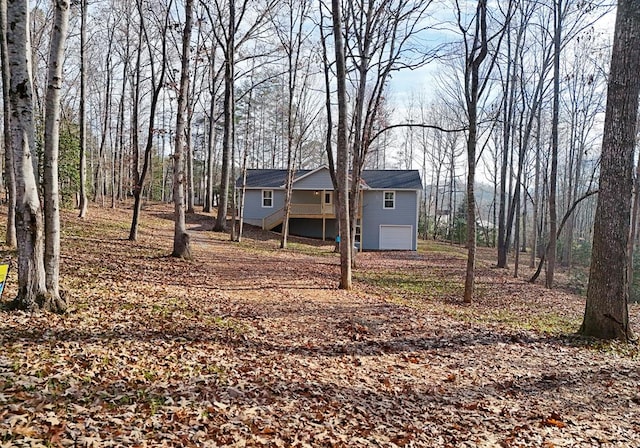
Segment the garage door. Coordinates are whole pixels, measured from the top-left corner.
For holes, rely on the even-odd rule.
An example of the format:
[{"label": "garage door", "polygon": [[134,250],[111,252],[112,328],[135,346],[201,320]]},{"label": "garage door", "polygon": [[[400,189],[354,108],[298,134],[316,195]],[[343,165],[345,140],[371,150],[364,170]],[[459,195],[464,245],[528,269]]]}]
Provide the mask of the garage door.
[{"label": "garage door", "polygon": [[381,250],[413,250],[413,226],[407,225],[380,225],[379,244]]}]

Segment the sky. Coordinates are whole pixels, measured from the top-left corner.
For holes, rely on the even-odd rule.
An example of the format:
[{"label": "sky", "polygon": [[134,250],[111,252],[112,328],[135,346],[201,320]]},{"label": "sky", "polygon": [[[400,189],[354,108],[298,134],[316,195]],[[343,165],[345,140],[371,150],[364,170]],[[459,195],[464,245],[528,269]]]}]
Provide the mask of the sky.
[{"label": "sky", "polygon": [[[436,77],[443,72],[443,66],[437,60],[415,70],[404,69],[393,74],[389,87],[390,97],[396,111],[404,110],[412,94],[418,93],[422,91],[428,97],[437,97]],[[607,33],[612,35],[615,24],[615,8],[612,8],[611,12],[602,17],[595,26],[597,31]],[[451,42],[455,37],[451,30],[438,30],[429,30],[427,40],[435,45],[447,41]],[[448,11],[439,12],[432,20],[446,21],[446,16],[451,14],[451,10]],[[403,114],[395,114],[396,117],[401,117]]]}]

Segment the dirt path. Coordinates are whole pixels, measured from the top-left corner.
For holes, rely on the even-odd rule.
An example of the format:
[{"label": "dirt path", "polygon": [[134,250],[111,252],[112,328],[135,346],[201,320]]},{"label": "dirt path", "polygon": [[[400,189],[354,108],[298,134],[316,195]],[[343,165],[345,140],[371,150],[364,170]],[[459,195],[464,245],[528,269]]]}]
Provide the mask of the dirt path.
[{"label": "dirt path", "polygon": [[104,213],[90,219],[89,227],[68,216],[64,275],[75,298],[72,313],[61,317],[3,313],[0,325],[0,446],[162,446],[401,446],[450,447],[505,446],[640,446],[640,374],[637,357],[620,355],[609,345],[600,350],[570,337],[547,336],[499,323],[468,318],[500,303],[519,313],[527,296],[542,302],[561,303],[569,315],[581,306],[578,298],[528,287],[488,269],[480,274],[484,302],[468,309],[449,304],[456,296],[424,302],[419,308],[400,305],[393,290],[367,284],[367,274],[398,269],[418,277],[439,269],[445,279],[462,266],[459,257],[443,254],[361,254],[357,290],[349,293],[335,289],[339,266],[328,248],[276,251],[277,242],[257,233],[240,244],[228,243],[228,236],[209,232],[210,216],[192,217],[190,224],[196,262],[177,261],[163,256],[170,250],[171,224],[164,208],[149,208],[139,243],[122,241],[128,211]]}]

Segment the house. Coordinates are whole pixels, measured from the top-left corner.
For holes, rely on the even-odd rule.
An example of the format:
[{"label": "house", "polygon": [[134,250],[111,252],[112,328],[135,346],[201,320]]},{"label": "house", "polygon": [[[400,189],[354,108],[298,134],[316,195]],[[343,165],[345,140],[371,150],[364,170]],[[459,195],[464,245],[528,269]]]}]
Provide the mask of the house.
[{"label": "house", "polygon": [[[419,207],[419,193],[423,188],[418,170],[364,170],[362,175],[360,208],[358,209],[355,242],[361,250],[416,250]],[[289,225],[289,232],[293,235],[332,240],[337,236],[338,225],[334,207],[334,191],[328,167],[324,166],[314,170],[298,170],[294,176]],[[244,222],[261,227],[266,230],[280,230],[283,222],[287,170],[267,169],[247,171],[244,206]],[[242,189],[242,177],[236,183],[236,189]]]}]

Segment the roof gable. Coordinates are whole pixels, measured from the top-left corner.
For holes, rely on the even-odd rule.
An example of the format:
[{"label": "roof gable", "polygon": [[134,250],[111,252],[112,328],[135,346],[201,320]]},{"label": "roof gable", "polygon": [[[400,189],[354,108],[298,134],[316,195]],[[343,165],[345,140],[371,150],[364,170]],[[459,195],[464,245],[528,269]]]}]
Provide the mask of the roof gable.
[{"label": "roof gable", "polygon": [[303,174],[298,172],[293,182],[293,189],[318,190],[320,189],[325,190],[333,190],[333,184],[329,170],[327,166],[323,166],[315,170]]}]

